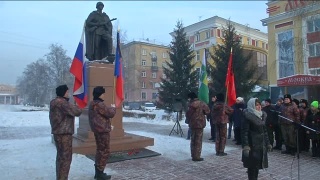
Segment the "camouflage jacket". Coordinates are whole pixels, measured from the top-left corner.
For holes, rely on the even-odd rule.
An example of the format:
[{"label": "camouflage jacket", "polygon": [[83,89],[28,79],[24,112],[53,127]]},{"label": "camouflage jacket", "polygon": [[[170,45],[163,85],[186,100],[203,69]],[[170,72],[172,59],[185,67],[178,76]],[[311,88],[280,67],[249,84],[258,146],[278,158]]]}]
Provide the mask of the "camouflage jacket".
[{"label": "camouflage jacket", "polygon": [[306,118],[309,108],[301,108],[303,107],[299,108],[300,114],[300,121],[303,123],[305,123]]},{"label": "camouflage jacket", "polygon": [[228,106],[223,102],[216,102],[213,107],[211,111],[211,116],[213,119],[213,123],[216,124],[225,124],[229,122],[229,118],[228,116],[232,114],[234,110],[229,106]]},{"label": "camouflage jacket", "polygon": [[90,103],[89,108],[89,122],[91,129],[94,133],[98,133],[109,132],[111,131],[111,119],[109,118],[113,118],[115,116],[116,110],[114,107],[107,107],[103,101],[102,99],[95,99]]},{"label": "camouflage jacket", "polygon": [[65,98],[61,97],[57,97],[50,102],[50,107],[49,116],[51,127],[51,133],[54,134],[74,134],[74,120],[75,116],[80,116],[82,112],[82,110],[78,107],[68,102]]},{"label": "camouflage jacket", "polygon": [[[297,106],[291,103],[287,104],[283,104],[280,109],[281,113],[281,115],[295,122],[300,123],[300,112]],[[291,124],[291,122],[282,118],[280,118],[280,124]]]},{"label": "camouflage jacket", "polygon": [[205,115],[208,115],[210,112],[210,110],[207,104],[197,99],[194,100],[189,103],[189,105],[188,110],[186,114],[186,117],[189,121],[189,127],[195,129],[201,129],[205,127],[206,125],[206,119]]}]

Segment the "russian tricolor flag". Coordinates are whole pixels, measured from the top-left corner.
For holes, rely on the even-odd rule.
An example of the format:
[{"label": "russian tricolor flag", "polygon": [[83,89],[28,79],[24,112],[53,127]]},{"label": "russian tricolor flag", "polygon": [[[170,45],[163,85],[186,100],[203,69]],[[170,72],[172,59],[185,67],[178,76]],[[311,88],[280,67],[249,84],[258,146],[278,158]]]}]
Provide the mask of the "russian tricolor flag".
[{"label": "russian tricolor flag", "polygon": [[84,29],[82,33],[81,39],[78,46],[73,60],[70,68],[70,72],[74,75],[75,79],[74,83],[73,94],[75,100],[79,107],[82,108],[86,107],[88,96],[87,98],[86,73],[86,66],[84,58],[85,57],[84,46]]},{"label": "russian tricolor flag", "polygon": [[123,84],[122,67],[122,57],[120,47],[120,40],[119,29],[117,32],[117,43],[116,52],[115,67],[114,71],[115,81],[115,103],[116,107],[119,107],[124,99],[123,90]]}]

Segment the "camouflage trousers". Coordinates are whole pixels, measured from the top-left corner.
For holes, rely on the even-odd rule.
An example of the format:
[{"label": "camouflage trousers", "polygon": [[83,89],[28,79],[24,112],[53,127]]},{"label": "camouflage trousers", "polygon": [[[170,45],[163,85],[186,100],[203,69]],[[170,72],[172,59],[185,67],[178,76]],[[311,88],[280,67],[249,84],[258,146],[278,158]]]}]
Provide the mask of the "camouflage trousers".
[{"label": "camouflage trousers", "polygon": [[216,141],[215,143],[216,153],[224,153],[226,141],[227,131],[227,124],[216,124]]},{"label": "camouflage trousers", "polygon": [[96,150],[95,161],[95,165],[100,171],[104,171],[105,168],[107,163],[108,158],[110,154],[110,133],[94,133],[95,138],[96,142]]},{"label": "camouflage trousers", "polygon": [[194,159],[199,159],[201,157],[202,145],[203,129],[191,129],[191,138],[190,143],[191,153],[191,157]]},{"label": "camouflage trousers", "polygon": [[56,160],[56,179],[59,180],[68,180],[69,170],[70,170],[70,166],[72,159],[72,139],[73,139],[72,135],[54,135],[54,139],[57,151]]}]

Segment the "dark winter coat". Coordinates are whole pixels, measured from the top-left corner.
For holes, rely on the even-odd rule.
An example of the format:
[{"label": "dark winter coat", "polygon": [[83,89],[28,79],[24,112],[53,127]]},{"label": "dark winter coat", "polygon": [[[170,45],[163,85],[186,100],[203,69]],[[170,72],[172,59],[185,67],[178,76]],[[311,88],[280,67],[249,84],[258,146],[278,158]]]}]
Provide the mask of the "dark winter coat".
[{"label": "dark winter coat", "polygon": [[54,134],[74,134],[74,127],[75,121],[74,123],[75,116],[80,116],[82,112],[82,110],[78,107],[77,106],[70,103],[69,103],[67,99],[62,97],[57,97],[50,102],[50,107],[49,116],[51,127],[51,133]]},{"label": "dark winter coat", "polygon": [[242,158],[243,164],[245,168],[259,168],[257,169],[267,168],[268,166],[267,148],[270,144],[267,133],[265,123],[267,114],[264,111],[261,119],[246,109],[245,111],[244,109],[244,118],[242,122],[241,129],[241,135],[242,145],[243,149],[246,149],[250,147],[249,157],[247,157],[243,155]]},{"label": "dark winter coat", "polygon": [[232,107],[234,111],[233,112],[231,116],[232,122],[234,123],[234,127],[236,128],[240,128],[241,126],[242,119],[244,118],[243,114],[243,110],[246,108],[245,104],[241,103],[237,103],[232,106]]},{"label": "dark winter coat", "polygon": [[109,118],[113,118],[116,112],[116,110],[114,107],[110,107],[106,106],[102,99],[99,98],[92,100],[89,106],[89,122],[91,129],[94,133],[99,133],[110,132],[111,130],[111,119]]},{"label": "dark winter coat", "polygon": [[274,126],[278,124],[278,114],[275,109],[272,105],[269,105],[262,108],[262,109],[265,113],[266,111],[267,116],[266,121],[266,126]]},{"label": "dark winter coat", "polygon": [[230,116],[233,112],[233,109],[229,106],[227,106],[224,102],[220,102],[220,101],[215,103],[211,111],[211,114],[213,121],[214,124],[225,124],[229,122],[229,114]]},{"label": "dark winter coat", "polygon": [[187,113],[186,112],[186,117],[189,121],[189,127],[193,129],[201,129],[205,127],[206,125],[206,115],[210,113],[210,110],[207,104],[197,99],[195,99],[189,103],[189,107]]},{"label": "dark winter coat", "polygon": [[[320,131],[320,113],[319,111],[315,113],[312,112],[310,108],[309,110],[306,117],[306,124],[305,122],[306,126],[307,126],[315,130]],[[309,131],[308,137],[313,140],[320,140],[320,134],[317,134],[310,130],[306,130]]]}]

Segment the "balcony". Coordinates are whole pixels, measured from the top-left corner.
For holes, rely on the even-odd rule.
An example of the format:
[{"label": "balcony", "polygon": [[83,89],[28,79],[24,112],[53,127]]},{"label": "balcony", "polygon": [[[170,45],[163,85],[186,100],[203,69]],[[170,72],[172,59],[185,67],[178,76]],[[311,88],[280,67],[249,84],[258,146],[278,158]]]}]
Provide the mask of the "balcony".
[{"label": "balcony", "polygon": [[151,60],[154,62],[155,61],[157,61],[157,56],[151,56]]},{"label": "balcony", "polygon": [[154,71],[158,71],[158,66],[151,66],[151,70]]}]

